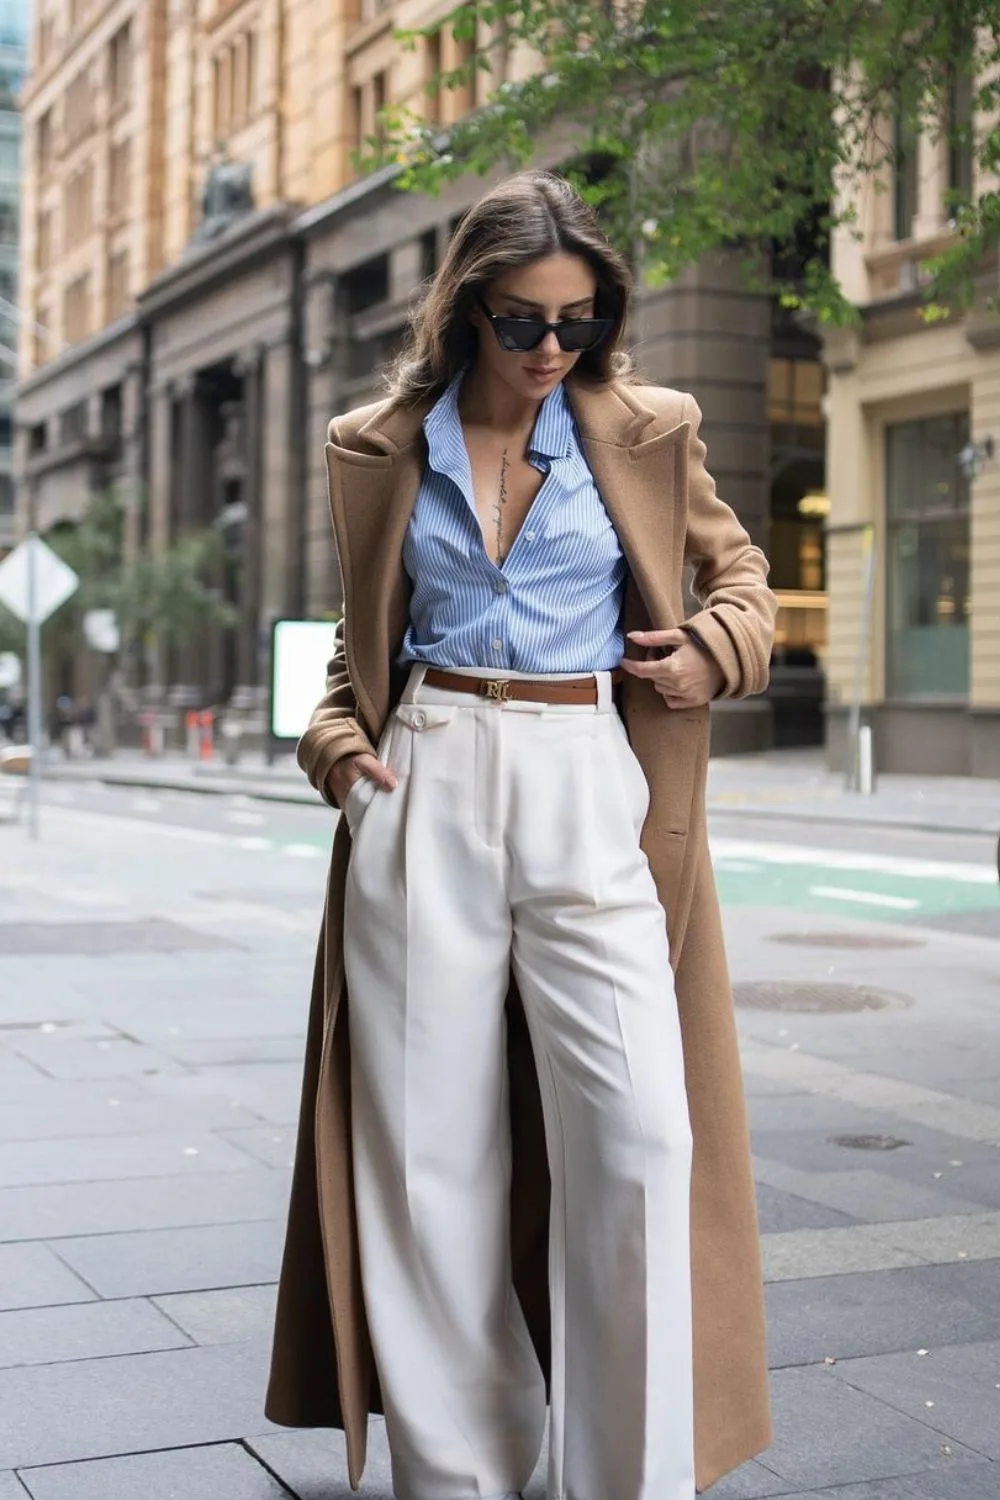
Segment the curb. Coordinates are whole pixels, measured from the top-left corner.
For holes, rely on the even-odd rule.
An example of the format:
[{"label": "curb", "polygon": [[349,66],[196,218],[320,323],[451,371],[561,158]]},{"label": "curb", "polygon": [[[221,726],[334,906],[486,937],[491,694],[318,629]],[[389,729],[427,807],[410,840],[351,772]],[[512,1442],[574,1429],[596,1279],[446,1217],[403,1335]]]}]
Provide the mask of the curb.
[{"label": "curb", "polygon": [[[152,792],[161,791],[189,792],[198,795],[240,795],[267,802],[325,807],[323,800],[310,786],[303,775],[301,786],[274,787],[255,781],[224,777],[200,780],[166,775],[116,773],[113,768],[101,769],[89,766],[87,773],[65,773],[57,767],[46,768],[44,779],[69,783],[76,781],[97,781],[107,785]],[[715,816],[816,824],[831,827],[891,828],[931,834],[996,838],[1000,829],[956,823],[944,824],[871,813],[840,815],[767,804],[752,806],[713,802],[710,798],[706,805],[708,813]]]}]

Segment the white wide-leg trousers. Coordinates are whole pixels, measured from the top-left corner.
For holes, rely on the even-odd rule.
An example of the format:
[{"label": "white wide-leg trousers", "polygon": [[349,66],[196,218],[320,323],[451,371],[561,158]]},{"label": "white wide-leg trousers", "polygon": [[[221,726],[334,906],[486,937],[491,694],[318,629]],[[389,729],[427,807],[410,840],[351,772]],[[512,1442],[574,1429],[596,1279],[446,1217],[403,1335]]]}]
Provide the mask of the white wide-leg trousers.
[{"label": "white wide-leg trousers", "polygon": [[639,839],[648,793],[602,673],[598,707],[503,704],[423,686],[424,669],[415,669],[379,749],[399,778],[391,794],[366,781],[351,789],[345,812],[355,834],[346,891],[345,960],[350,999],[354,1170],[366,1307],[384,1400],[395,1493],[402,1500],[483,1500],[521,1490],[538,1460],[546,1415],[543,1379],[512,1283],[509,1243],[510,1143],[503,1008],[512,964],[524,1004],[541,1084],[552,1187],[550,1262],[553,1350],[548,1491],[550,1500],[694,1500],[689,1202],[691,1143],[679,1029],[664,916]]}]

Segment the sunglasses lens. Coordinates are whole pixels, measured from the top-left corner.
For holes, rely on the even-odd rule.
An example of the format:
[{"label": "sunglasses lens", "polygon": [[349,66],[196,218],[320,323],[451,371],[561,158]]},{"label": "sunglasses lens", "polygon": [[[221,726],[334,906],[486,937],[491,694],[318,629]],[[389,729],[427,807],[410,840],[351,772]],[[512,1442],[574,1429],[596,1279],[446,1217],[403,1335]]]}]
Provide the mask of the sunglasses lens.
[{"label": "sunglasses lens", "polygon": [[544,327],[533,320],[496,317],[493,322],[503,348],[509,352],[529,352],[538,346],[544,335]]},{"label": "sunglasses lens", "polygon": [[567,320],[558,327],[558,338],[560,346],[564,352],[583,352],[596,347],[606,335],[610,326],[608,320],[600,319]]}]

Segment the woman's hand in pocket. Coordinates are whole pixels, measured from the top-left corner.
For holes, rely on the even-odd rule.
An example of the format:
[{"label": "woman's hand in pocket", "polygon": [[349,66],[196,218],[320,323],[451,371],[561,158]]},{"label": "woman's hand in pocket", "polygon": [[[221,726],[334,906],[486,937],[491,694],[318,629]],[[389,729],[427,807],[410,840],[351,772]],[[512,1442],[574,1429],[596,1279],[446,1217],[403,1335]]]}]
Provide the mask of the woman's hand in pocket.
[{"label": "woman's hand in pocket", "polygon": [[325,784],[328,795],[338,808],[342,808],[350,788],[361,778],[366,777],[375,782],[381,790],[392,791],[397,785],[396,775],[369,752],[352,756],[346,756],[336,762],[327,775]]}]

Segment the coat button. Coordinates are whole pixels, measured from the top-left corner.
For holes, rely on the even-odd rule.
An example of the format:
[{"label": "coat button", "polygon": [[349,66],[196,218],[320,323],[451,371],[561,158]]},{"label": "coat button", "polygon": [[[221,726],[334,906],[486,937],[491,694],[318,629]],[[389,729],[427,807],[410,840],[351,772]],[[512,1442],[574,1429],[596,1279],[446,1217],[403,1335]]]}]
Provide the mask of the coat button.
[{"label": "coat button", "polygon": [[425,727],[427,721],[425,712],[419,711],[412,715],[412,726],[416,729],[421,729]]}]

